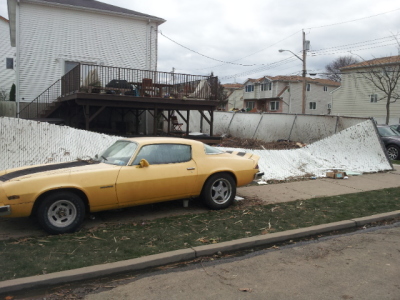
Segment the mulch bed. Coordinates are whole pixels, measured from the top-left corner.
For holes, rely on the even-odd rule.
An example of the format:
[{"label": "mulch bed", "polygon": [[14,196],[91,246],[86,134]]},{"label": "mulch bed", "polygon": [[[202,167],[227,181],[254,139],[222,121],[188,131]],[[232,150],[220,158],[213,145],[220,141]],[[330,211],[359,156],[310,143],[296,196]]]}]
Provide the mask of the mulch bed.
[{"label": "mulch bed", "polygon": [[220,147],[224,147],[241,148],[257,150],[278,150],[295,149],[304,147],[306,145],[302,143],[288,140],[279,140],[275,142],[266,142],[256,139],[250,139],[231,137],[224,137],[222,141],[218,146]]}]

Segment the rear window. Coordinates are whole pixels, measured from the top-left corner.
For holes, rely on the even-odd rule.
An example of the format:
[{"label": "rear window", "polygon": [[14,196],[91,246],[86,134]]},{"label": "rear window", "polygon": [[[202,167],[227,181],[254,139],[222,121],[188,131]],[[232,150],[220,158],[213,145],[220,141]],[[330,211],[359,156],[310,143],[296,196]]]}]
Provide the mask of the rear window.
[{"label": "rear window", "polygon": [[220,154],[225,152],[214,147],[212,147],[208,145],[204,144],[205,153],[208,154]]}]

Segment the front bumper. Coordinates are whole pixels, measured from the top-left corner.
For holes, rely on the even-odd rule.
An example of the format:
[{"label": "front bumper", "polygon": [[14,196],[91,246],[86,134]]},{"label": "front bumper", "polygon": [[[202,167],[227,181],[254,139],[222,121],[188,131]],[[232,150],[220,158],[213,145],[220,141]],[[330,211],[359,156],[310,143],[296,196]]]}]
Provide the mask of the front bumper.
[{"label": "front bumper", "polygon": [[252,180],[257,180],[262,179],[262,177],[264,174],[264,172],[259,172],[254,175],[254,179]]},{"label": "front bumper", "polygon": [[11,214],[11,209],[10,205],[3,205],[5,206],[0,206],[0,216],[6,216]]}]

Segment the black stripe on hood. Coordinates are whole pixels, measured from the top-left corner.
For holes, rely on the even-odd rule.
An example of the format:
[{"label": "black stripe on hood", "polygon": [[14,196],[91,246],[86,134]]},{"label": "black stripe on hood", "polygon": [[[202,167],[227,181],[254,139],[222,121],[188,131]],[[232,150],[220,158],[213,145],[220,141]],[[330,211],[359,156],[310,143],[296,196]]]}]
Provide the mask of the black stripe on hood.
[{"label": "black stripe on hood", "polygon": [[75,167],[84,166],[90,164],[96,164],[100,162],[94,161],[86,161],[82,160],[80,161],[72,161],[74,162],[56,164],[46,165],[20,170],[6,174],[0,176],[0,181],[5,181],[19,177],[36,173],[55,170],[60,169]]}]

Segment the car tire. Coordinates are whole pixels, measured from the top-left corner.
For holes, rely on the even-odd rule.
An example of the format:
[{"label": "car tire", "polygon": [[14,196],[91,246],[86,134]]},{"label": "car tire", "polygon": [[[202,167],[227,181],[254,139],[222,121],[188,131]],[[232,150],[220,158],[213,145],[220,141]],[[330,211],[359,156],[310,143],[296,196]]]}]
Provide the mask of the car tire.
[{"label": "car tire", "polygon": [[236,185],[235,181],[230,174],[223,173],[215,174],[208,178],[204,186],[201,194],[201,198],[204,204],[211,209],[217,210],[226,208],[230,206],[233,202],[236,194]]},{"label": "car tire", "polygon": [[392,160],[399,160],[400,158],[400,148],[398,146],[394,145],[388,145],[387,147],[387,151],[388,157]]},{"label": "car tire", "polygon": [[37,212],[37,218],[39,223],[44,230],[50,234],[59,234],[75,232],[81,225],[85,216],[85,206],[81,198],[73,192],[62,191],[64,192],[56,192],[46,196],[39,206]]}]

